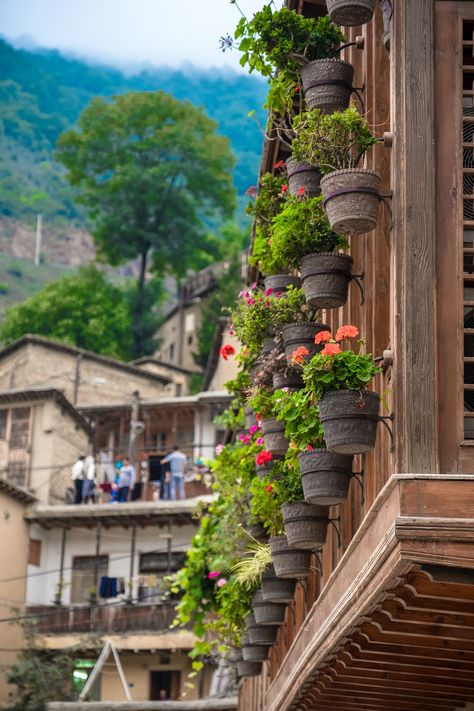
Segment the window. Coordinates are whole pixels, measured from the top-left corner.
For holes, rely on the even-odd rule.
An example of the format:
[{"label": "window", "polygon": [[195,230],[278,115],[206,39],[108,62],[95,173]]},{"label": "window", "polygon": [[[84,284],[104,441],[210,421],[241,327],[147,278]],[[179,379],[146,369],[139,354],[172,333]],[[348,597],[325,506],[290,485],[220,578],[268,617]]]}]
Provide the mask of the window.
[{"label": "window", "polygon": [[188,345],[192,345],[193,343],[193,335],[188,335],[187,341]]},{"label": "window", "polygon": [[140,556],[140,562],[139,566],[140,578],[138,593],[138,599],[140,602],[159,603],[162,597],[163,591],[162,578],[167,575],[178,570],[183,566],[187,554],[183,552],[175,552],[171,551],[169,555],[168,552],[152,553],[142,553]]},{"label": "window", "polygon": [[174,352],[175,348],[174,343],[169,346],[169,360],[172,361],[173,361],[174,357]]},{"label": "window", "polygon": [[151,434],[152,448],[159,451],[165,450],[166,446],[166,432],[155,432]]},{"label": "window", "polygon": [[90,600],[91,594],[95,585],[96,561],[97,559],[98,583],[100,585],[100,578],[108,574],[108,555],[101,555],[96,558],[96,556],[79,556],[73,558],[71,588],[71,604],[87,604]]},{"label": "window", "polygon": [[40,566],[41,562],[41,550],[42,540],[30,539],[29,540],[28,564],[36,566]]},{"label": "window", "polygon": [[[81,659],[74,660],[73,681],[73,691],[78,695],[80,694],[95,666],[96,662],[95,660]],[[88,700],[93,701],[99,701],[101,697],[100,692],[100,674],[88,695]]]},{"label": "window", "polygon": [[7,480],[13,484],[22,488],[26,487],[26,462],[9,462],[7,468]]},{"label": "window", "polygon": [[191,314],[186,314],[185,319],[185,332],[187,333],[191,333],[195,331],[195,314],[193,313],[189,313]]},{"label": "window", "polygon": [[30,408],[15,408],[11,410],[11,421],[10,444],[10,448],[15,448],[24,449],[27,447],[29,440],[30,418]]},{"label": "window", "polygon": [[7,431],[7,427],[8,411],[6,410],[1,410],[0,413],[0,440],[4,440],[6,439]]},{"label": "window", "polygon": [[152,671],[150,674],[150,700],[177,700],[180,694],[181,674],[179,671]]}]

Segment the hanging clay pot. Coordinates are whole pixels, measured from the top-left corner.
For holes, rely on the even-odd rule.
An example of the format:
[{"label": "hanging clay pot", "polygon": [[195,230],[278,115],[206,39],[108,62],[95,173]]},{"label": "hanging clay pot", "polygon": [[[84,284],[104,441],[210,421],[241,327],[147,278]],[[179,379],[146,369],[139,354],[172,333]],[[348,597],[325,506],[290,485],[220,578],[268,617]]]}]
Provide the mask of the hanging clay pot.
[{"label": "hanging clay pot", "polygon": [[252,603],[255,619],[257,625],[270,626],[280,625],[284,623],[286,611],[286,604],[282,603],[269,602],[264,600],[260,589],[253,594]]},{"label": "hanging clay pot", "polygon": [[329,114],[347,109],[350,103],[350,98],[353,90],[352,86],[354,70],[351,64],[342,60],[336,58],[332,59],[321,59],[312,61],[302,67],[301,74],[306,103],[309,109],[318,109],[325,114]]},{"label": "hanging clay pot", "polygon": [[261,586],[262,596],[264,601],[272,602],[289,603],[293,602],[295,591],[296,581],[292,579],[279,579],[276,574],[274,567],[272,563],[262,575]]},{"label": "hanging clay pot", "polygon": [[285,423],[274,418],[262,420],[261,426],[264,442],[265,449],[275,455],[285,455],[289,446],[289,442],[285,435]]},{"label": "hanging clay pot", "polygon": [[326,213],[332,229],[337,233],[350,234],[362,234],[372,231],[377,225],[380,197],[380,176],[372,170],[355,168],[335,171],[324,176],[321,181],[321,186]]},{"label": "hanging clay pot", "polygon": [[352,455],[334,453],[322,448],[309,451],[298,454],[299,465],[305,501],[311,504],[326,505],[335,505],[341,503],[347,498],[352,472],[353,459]]},{"label": "hanging clay pot", "polygon": [[326,506],[321,506],[310,504],[302,501],[284,504],[282,508],[284,528],[288,544],[291,548],[315,550],[321,548],[325,543],[327,534],[327,530],[329,523],[329,508]]},{"label": "hanging clay pot", "polygon": [[289,192],[293,195],[302,194],[302,188],[305,197],[315,197],[321,194],[320,184],[321,176],[319,171],[311,165],[304,163],[298,163],[295,159],[290,157],[286,162],[288,182]]},{"label": "hanging clay pot", "polygon": [[368,23],[372,19],[375,9],[376,0],[326,0],[326,4],[331,21],[342,26],[358,26]]},{"label": "hanging clay pot", "polygon": [[293,286],[296,288],[301,288],[301,281],[299,277],[286,274],[279,274],[266,277],[264,281],[265,291],[272,290],[272,296],[279,292],[283,292],[287,291],[289,286]]},{"label": "hanging clay pot", "polygon": [[343,253],[323,252],[306,255],[302,258],[301,269],[303,287],[307,304],[313,307],[330,309],[342,306],[347,302],[349,285],[351,281],[353,261],[352,257]]},{"label": "hanging clay pot", "polygon": [[311,552],[306,550],[298,550],[289,547],[286,536],[270,537],[270,545],[272,556],[272,561],[277,577],[287,579],[302,579],[308,577],[310,569],[311,556]]},{"label": "hanging clay pot", "polygon": [[367,391],[363,392],[348,390],[331,391],[323,396],[319,402],[320,420],[323,427],[327,449],[333,452],[352,455],[359,454],[375,448],[380,400],[380,396],[376,393]]},{"label": "hanging clay pot", "polygon": [[329,331],[330,327],[325,324],[309,322],[296,322],[284,325],[282,331],[285,353],[287,357],[291,357],[292,353],[300,346],[306,347],[309,353],[306,357],[309,359],[316,353],[322,350],[325,344],[316,345],[314,341],[316,334],[322,331]]}]

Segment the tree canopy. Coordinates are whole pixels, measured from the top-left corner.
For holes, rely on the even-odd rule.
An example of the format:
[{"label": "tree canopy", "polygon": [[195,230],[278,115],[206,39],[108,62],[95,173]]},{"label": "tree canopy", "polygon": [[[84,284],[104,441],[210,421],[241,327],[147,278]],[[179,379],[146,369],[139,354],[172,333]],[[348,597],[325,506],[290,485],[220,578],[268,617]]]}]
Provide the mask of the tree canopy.
[{"label": "tree canopy", "polygon": [[6,311],[4,320],[0,327],[0,340],[6,344],[28,333],[49,337],[79,347],[116,358],[127,360],[132,357],[132,320],[128,294],[126,290],[110,283],[105,275],[92,265],[81,269],[77,275],[64,277],[47,285],[33,296],[22,303],[11,307]]}]

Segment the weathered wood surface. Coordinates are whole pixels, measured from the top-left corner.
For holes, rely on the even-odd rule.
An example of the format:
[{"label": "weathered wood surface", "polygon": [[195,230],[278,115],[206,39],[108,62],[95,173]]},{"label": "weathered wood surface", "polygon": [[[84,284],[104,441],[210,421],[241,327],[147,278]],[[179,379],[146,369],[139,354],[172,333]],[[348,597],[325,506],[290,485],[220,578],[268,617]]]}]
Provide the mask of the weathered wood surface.
[{"label": "weathered wood surface", "polygon": [[237,708],[237,698],[233,698],[224,699],[205,699],[193,701],[158,701],[142,702],[138,701],[126,702],[50,702],[48,705],[48,711],[231,711]]}]

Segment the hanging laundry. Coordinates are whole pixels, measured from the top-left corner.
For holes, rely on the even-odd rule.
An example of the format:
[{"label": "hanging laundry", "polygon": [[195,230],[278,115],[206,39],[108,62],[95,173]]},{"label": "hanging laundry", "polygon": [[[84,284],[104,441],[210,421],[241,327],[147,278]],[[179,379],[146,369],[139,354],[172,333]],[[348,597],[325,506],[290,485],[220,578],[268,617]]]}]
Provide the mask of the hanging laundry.
[{"label": "hanging laundry", "polygon": [[117,597],[118,591],[118,586],[117,581],[119,580],[115,577],[102,576],[100,581],[99,592],[100,597],[105,599]]}]

